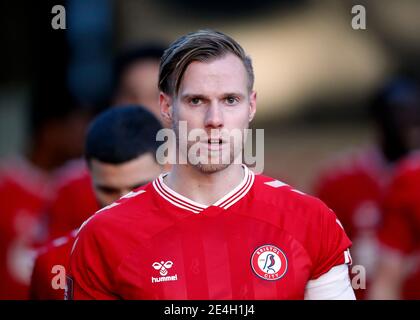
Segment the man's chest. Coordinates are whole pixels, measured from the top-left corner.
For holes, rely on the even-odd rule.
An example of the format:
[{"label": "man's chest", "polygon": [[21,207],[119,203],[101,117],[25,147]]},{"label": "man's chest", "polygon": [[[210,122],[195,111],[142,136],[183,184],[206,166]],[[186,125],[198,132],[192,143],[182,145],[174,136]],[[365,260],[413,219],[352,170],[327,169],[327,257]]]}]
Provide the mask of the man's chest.
[{"label": "man's chest", "polygon": [[310,276],[311,263],[306,250],[293,236],[270,224],[247,220],[238,222],[220,219],[207,219],[205,223],[187,222],[166,230],[146,241],[123,260],[118,269],[117,286],[118,295],[128,299],[303,299],[305,286]]}]

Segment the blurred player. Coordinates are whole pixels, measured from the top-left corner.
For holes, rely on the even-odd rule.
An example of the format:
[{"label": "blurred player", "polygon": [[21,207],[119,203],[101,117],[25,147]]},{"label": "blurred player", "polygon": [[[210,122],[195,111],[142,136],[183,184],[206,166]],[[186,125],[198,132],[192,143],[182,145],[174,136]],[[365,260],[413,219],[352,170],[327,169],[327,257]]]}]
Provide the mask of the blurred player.
[{"label": "blurred player", "polygon": [[[341,160],[326,169],[319,178],[315,190],[315,194],[335,211],[353,243],[352,253],[355,265],[361,265],[365,268],[368,281],[375,272],[379,251],[376,235],[382,219],[381,204],[384,193],[393,173],[395,163],[410,151],[416,148],[415,138],[416,118],[412,116],[420,113],[419,97],[416,85],[412,80],[398,78],[390,82],[376,94],[370,107],[371,116],[376,126],[378,145],[354,154],[346,156]],[[357,298],[366,298],[364,287],[356,291]],[[369,282],[365,287],[369,291]]]},{"label": "blurred player", "polygon": [[[379,236],[381,253],[370,296],[374,299],[420,299],[420,215],[420,203],[419,199],[420,181],[420,153],[417,151],[410,155],[400,163],[396,169],[394,177],[386,194],[383,207],[384,213],[384,218],[379,231]],[[406,110],[406,117],[410,119],[411,126],[406,131],[407,138],[415,149],[420,150],[420,91],[418,91],[418,99],[412,102],[413,107]]]},{"label": "blurred player", "polygon": [[158,79],[160,58],[164,50],[163,46],[156,44],[151,44],[133,48],[122,53],[117,59],[115,65],[114,77],[115,87],[114,89],[115,95],[113,99],[115,105],[134,104],[144,105],[147,108],[159,119],[161,118],[159,103]]},{"label": "blurred player", "polygon": [[[157,84],[160,58],[163,54],[164,48],[157,44],[150,44],[137,47],[123,52],[117,57],[114,68],[114,83],[113,106],[131,105],[142,105],[160,119],[159,102],[159,94]],[[98,210],[97,203],[95,199],[90,176],[84,160],[74,160],[61,169],[56,184],[57,194],[49,210],[49,238],[52,239],[63,236],[72,230],[78,227],[94,212]]]},{"label": "blurred player", "polygon": [[[155,153],[158,147],[158,143],[155,138],[158,131],[161,127],[158,120],[148,111],[139,106],[123,107],[124,106],[104,112],[94,120],[87,133],[85,155],[91,177],[98,208],[109,205],[124,195],[128,194],[131,190],[151,181],[161,172],[160,168],[155,159]],[[32,276],[31,299],[64,299],[65,274],[76,231],[72,231],[68,234],[53,241],[41,249],[36,260]]]},{"label": "blurred player", "polygon": [[46,231],[43,227],[43,215],[47,206],[53,195],[52,182],[56,169],[71,157],[79,156],[82,151],[79,140],[89,119],[89,111],[78,107],[76,103],[62,87],[58,84],[49,86],[51,92],[47,93],[41,89],[35,92],[30,111],[30,129],[28,150],[25,155],[3,159],[0,165],[0,299],[26,299],[28,295],[29,282],[33,263],[34,247],[39,242],[44,240]]},{"label": "blurred player", "polygon": [[[240,132],[247,128],[256,111],[256,93],[252,90],[254,78],[251,61],[237,42],[224,34],[209,30],[203,30],[180,37],[165,52],[161,61],[159,81],[161,114],[173,126],[179,146],[178,163],[174,164],[170,172],[159,176],[154,182],[134,191],[131,195],[98,212],[81,227],[72,254],[67,298],[80,299],[304,299],[355,299],[349,280],[348,271],[350,241],[331,210],[318,200],[297,191],[277,180],[263,176],[257,176],[245,166],[234,161],[241,154],[242,148],[235,148],[228,142],[234,129]],[[188,134],[200,131],[203,135],[193,144],[181,130],[186,123]],[[191,153],[194,148],[207,156],[196,162],[197,153]]]},{"label": "blurred player", "polygon": [[396,174],[385,199],[384,208],[384,218],[383,225],[379,232],[379,238],[381,246],[381,254],[370,293],[370,298],[375,299],[420,299],[420,270],[419,266],[420,232],[420,203],[419,199],[420,181],[420,154],[416,154],[403,161],[397,169]]}]

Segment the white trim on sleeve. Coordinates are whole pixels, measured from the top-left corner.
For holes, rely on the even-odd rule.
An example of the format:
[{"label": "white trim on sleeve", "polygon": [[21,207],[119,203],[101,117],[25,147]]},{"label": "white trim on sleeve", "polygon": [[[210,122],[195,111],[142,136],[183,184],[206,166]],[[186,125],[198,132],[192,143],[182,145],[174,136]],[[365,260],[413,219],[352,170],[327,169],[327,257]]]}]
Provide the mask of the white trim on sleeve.
[{"label": "white trim on sleeve", "polygon": [[317,279],[308,281],[305,290],[305,300],[356,300],[355,295],[350,281],[349,274],[348,265],[342,264],[332,268],[326,273],[322,275]]}]

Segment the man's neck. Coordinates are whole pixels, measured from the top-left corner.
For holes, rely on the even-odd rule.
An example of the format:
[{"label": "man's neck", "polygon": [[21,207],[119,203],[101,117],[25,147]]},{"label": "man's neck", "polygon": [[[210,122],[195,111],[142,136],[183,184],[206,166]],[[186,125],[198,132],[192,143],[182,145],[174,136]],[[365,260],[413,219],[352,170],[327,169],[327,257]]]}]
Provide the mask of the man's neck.
[{"label": "man's neck", "polygon": [[235,188],[235,187],[239,185],[244,177],[244,171],[242,165],[234,164],[220,171],[213,173],[204,173],[193,167],[188,165],[174,165],[169,173],[164,180],[165,184],[173,190],[182,195],[198,203],[205,205],[211,205]]}]

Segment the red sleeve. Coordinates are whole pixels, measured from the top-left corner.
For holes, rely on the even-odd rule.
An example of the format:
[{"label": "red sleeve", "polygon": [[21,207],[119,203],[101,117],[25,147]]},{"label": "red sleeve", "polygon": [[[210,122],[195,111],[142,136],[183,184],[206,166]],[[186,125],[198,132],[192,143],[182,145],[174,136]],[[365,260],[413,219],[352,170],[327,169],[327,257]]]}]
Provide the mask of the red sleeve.
[{"label": "red sleeve", "polygon": [[315,279],[328,271],[335,266],[343,264],[351,264],[351,257],[349,251],[351,244],[351,242],[347,236],[340,222],[337,218],[333,211],[322,204],[320,208],[319,228],[316,232],[316,236],[312,241],[311,247],[312,251],[313,267],[311,279]]},{"label": "red sleeve", "polygon": [[40,253],[36,259],[31,279],[30,291],[31,299],[38,300],[63,300],[65,291],[65,276],[68,269],[70,252],[74,239],[74,234],[69,234],[68,236],[56,239],[40,250]]},{"label": "red sleeve", "polygon": [[99,209],[91,184],[90,176],[87,173],[77,179],[68,180],[68,182],[64,183],[58,188],[56,196],[49,210],[50,235],[51,239],[59,237],[69,232],[74,229],[79,228],[81,224]]},{"label": "red sleeve", "polygon": [[64,300],[64,288],[53,287],[53,282],[58,284],[57,281],[64,285],[65,272],[62,275],[63,281],[61,281],[61,275],[54,271],[54,266],[58,265],[63,266],[65,270],[66,266],[60,256],[57,256],[57,251],[54,247],[52,251],[48,251],[38,256],[35,263],[31,279],[30,290],[30,298],[33,300]]},{"label": "red sleeve", "polygon": [[413,212],[415,209],[415,203],[418,202],[418,187],[414,188],[410,185],[410,181],[406,177],[396,178],[391,185],[385,198],[383,207],[384,215],[383,221],[378,236],[381,243],[386,246],[399,251],[403,253],[408,254],[414,251],[418,243],[418,233],[415,229],[416,225],[415,219],[413,217]]},{"label": "red sleeve", "polygon": [[52,288],[48,285],[49,281],[50,271],[48,267],[48,261],[46,261],[45,256],[41,254],[41,255],[36,258],[31,278],[30,289],[30,300],[39,300],[50,299],[50,295],[46,292]]},{"label": "red sleeve", "polygon": [[353,214],[356,207],[360,201],[352,196],[351,188],[354,184],[351,178],[347,177],[342,174],[341,176],[336,175],[333,177],[322,177],[319,182],[315,190],[315,195],[321,199],[328,207],[333,209],[335,213],[339,218],[341,223],[346,226],[346,230],[350,235],[354,233],[353,222]]},{"label": "red sleeve", "polygon": [[107,300],[118,299],[112,292],[112,287],[113,269],[110,262],[111,258],[106,251],[101,249],[106,247],[106,239],[100,236],[100,227],[96,225],[95,217],[89,221],[82,227],[74,245],[70,260],[70,278],[68,281],[68,290],[67,299],[82,300]]}]

